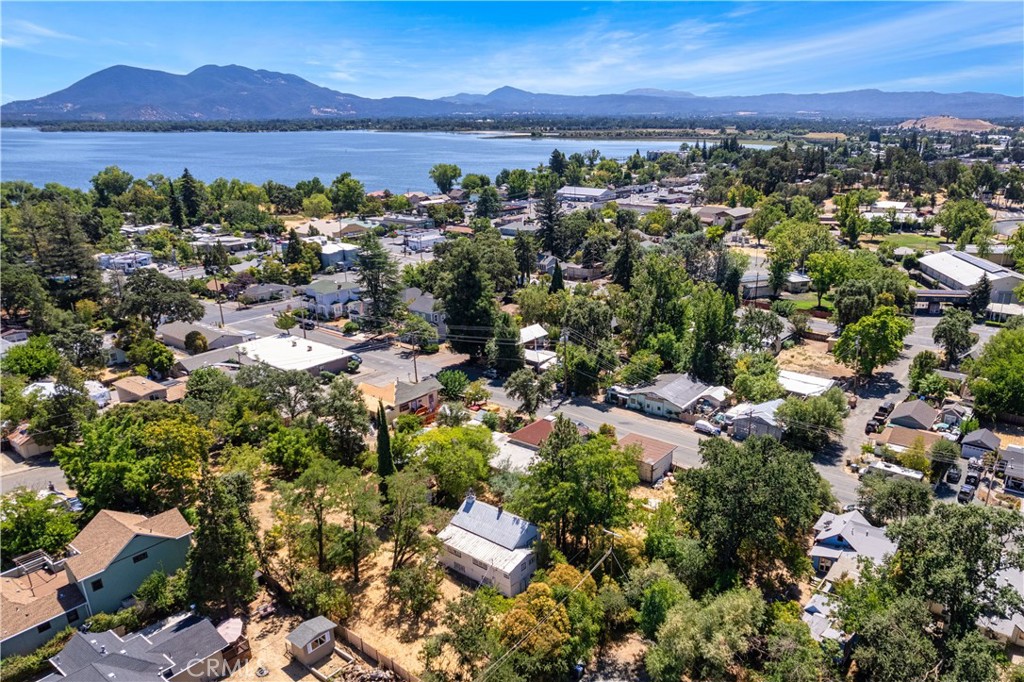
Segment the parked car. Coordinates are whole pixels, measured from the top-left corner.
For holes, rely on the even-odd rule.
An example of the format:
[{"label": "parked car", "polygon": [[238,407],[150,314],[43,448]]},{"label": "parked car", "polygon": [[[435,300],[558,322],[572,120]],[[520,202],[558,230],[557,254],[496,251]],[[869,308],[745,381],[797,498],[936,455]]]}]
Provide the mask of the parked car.
[{"label": "parked car", "polygon": [[848,504],[843,507],[842,511],[845,513],[849,513],[855,511],[861,511],[861,509],[858,505],[854,504]]},{"label": "parked car", "polygon": [[968,472],[964,480],[965,486],[976,487],[980,480],[980,476],[979,472]]},{"label": "parked car", "polygon": [[311,330],[316,328],[316,323],[313,319],[303,318],[300,323],[301,328]]},{"label": "parked car", "polygon": [[884,402],[880,405],[878,409],[877,414],[881,414],[887,417],[895,408],[895,402],[890,400]]},{"label": "parked car", "polygon": [[960,468],[954,465],[955,466],[950,467],[946,474],[945,479],[947,483],[951,484],[955,484],[959,482],[961,478],[962,472]]},{"label": "parked car", "polygon": [[497,371],[492,368],[486,370],[482,373],[485,378],[492,379],[496,379],[498,375]]},{"label": "parked car", "polygon": [[880,422],[873,419],[866,423],[865,430],[865,434],[874,434],[878,433]]},{"label": "parked car", "polygon": [[969,504],[974,498],[976,490],[974,486],[964,484],[961,488],[957,496],[957,501],[962,504]]},{"label": "parked car", "polygon": [[693,429],[699,433],[703,433],[707,435],[718,436],[721,434],[721,429],[710,422],[706,420],[697,420],[694,424]]}]

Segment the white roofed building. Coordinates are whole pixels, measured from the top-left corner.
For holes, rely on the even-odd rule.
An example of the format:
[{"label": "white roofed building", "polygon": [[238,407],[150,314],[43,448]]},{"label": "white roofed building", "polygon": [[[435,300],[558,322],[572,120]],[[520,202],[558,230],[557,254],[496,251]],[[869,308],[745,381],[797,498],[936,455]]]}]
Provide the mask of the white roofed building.
[{"label": "white roofed building", "polygon": [[786,370],[780,370],[778,380],[783,389],[790,394],[802,397],[820,396],[833,387],[837,385],[835,381],[797,372]]},{"label": "white roofed building", "polygon": [[261,338],[235,346],[237,353],[252,361],[261,362],[281,370],[291,370],[298,369],[307,371],[314,375],[324,372],[339,373],[347,370],[353,354],[347,351],[312,340],[299,338],[286,333],[275,336]]},{"label": "white roofed building", "polygon": [[508,598],[525,591],[536,568],[536,558],[532,547],[539,539],[539,533],[535,525],[498,507],[479,501],[471,493],[463,502],[449,524],[437,536],[445,546],[439,560],[448,568],[475,583],[491,585]]}]

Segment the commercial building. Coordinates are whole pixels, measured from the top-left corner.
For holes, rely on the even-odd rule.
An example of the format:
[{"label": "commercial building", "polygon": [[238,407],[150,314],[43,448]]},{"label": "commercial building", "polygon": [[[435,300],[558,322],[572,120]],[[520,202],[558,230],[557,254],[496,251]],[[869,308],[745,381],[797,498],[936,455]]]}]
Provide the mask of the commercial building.
[{"label": "commercial building", "polygon": [[323,372],[337,374],[349,370],[349,365],[353,358],[353,353],[309,339],[301,339],[286,332],[276,336],[260,338],[235,347],[235,352],[246,357],[250,362],[262,362],[280,370],[304,370],[315,376]]},{"label": "commercial building", "polygon": [[983,276],[988,278],[991,286],[991,303],[996,304],[1015,304],[1019,302],[1013,292],[1024,282],[1024,276],[1004,266],[993,263],[964,252],[951,250],[927,255],[921,258],[918,266],[921,272],[945,286],[955,290],[968,290],[979,282]]},{"label": "commercial building", "polygon": [[321,246],[321,251],[319,255],[321,265],[325,268],[335,266],[347,269],[351,267],[355,264],[359,254],[360,248],[355,244],[340,242],[330,242]]},{"label": "commercial building", "polygon": [[471,493],[462,503],[449,525],[437,535],[445,547],[439,559],[443,565],[474,583],[493,586],[507,598],[525,591],[536,568],[536,558],[532,547],[539,538],[539,533],[535,525],[518,516],[478,500]]},{"label": "commercial building", "polygon": [[129,274],[141,268],[152,265],[153,261],[152,253],[146,251],[135,250],[112,254],[99,254],[97,257],[100,267],[106,269],[117,270]]},{"label": "commercial building", "polygon": [[572,186],[564,186],[556,191],[556,197],[559,201],[577,203],[585,203],[589,205],[602,205],[615,200],[617,196],[613,190],[597,188]]}]

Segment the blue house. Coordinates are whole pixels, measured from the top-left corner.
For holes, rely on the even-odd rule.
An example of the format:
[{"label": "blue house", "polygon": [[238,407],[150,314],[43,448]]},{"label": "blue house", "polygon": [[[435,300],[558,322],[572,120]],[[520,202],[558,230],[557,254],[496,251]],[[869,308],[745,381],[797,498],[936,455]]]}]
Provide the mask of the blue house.
[{"label": "blue house", "polygon": [[77,625],[94,614],[115,612],[127,605],[145,578],[155,571],[171,573],[184,566],[193,530],[176,508],[151,517],[107,510],[99,512],[57,557],[40,550],[14,558],[15,568],[0,574],[0,647],[6,655],[30,653],[69,625]]}]

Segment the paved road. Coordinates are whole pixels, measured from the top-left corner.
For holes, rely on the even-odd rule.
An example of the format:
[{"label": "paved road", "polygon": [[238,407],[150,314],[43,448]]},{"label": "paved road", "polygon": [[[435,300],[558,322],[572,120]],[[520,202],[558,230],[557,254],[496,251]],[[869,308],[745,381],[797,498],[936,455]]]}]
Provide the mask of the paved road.
[{"label": "paved road", "polygon": [[5,451],[0,454],[0,493],[7,493],[19,487],[26,487],[33,490],[43,490],[52,482],[58,491],[69,492],[64,474],[55,461],[50,457],[42,457],[26,462],[13,452]]}]

